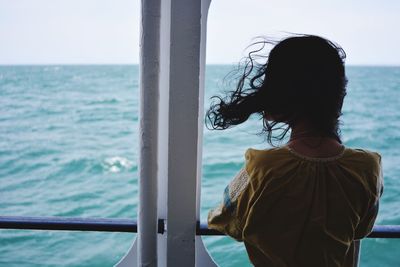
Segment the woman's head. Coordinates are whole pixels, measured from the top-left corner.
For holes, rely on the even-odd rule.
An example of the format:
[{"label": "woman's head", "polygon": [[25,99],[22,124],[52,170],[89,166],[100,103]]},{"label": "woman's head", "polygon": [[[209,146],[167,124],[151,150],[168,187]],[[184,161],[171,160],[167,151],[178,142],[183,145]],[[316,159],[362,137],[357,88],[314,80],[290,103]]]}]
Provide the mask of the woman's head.
[{"label": "woman's head", "polygon": [[[215,129],[225,129],[245,121],[254,113],[260,114],[263,120],[264,130],[267,134],[268,140],[271,144],[273,138],[282,139],[289,129],[300,122],[306,122],[310,127],[312,131],[322,137],[332,137],[340,141],[338,124],[344,97],[346,93],[346,80],[344,65],[345,53],[342,48],[328,40],[317,36],[305,35],[297,35],[293,37],[286,38],[279,42],[262,41],[262,45],[269,44],[275,45],[270,52],[265,63],[261,64],[256,63],[255,58],[261,56],[255,54],[261,50],[252,51],[247,59],[235,90],[231,92],[225,97],[214,97],[218,100],[213,103],[207,113],[208,125]],[[279,122],[289,125],[275,137],[273,131],[279,128]]]}]

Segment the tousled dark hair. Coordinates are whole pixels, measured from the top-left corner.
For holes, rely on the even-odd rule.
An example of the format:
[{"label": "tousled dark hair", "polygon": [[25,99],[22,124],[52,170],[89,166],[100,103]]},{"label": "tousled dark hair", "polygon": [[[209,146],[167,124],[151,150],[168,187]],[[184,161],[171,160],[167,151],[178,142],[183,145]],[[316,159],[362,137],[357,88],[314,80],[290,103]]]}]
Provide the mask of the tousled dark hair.
[{"label": "tousled dark hair", "polygon": [[[267,135],[267,141],[273,146],[273,140],[282,140],[291,127],[299,120],[306,120],[312,127],[315,133],[322,137],[333,137],[341,143],[339,125],[339,119],[346,90],[347,80],[345,74],[344,62],[346,55],[343,49],[338,45],[322,37],[311,35],[296,35],[279,41],[273,41],[266,39],[252,44],[262,46],[250,52],[239,69],[241,73],[237,81],[236,90],[231,91],[225,96],[214,96],[210,107],[206,114],[206,126],[211,129],[226,129],[244,122],[253,114],[259,114],[263,122],[263,130]],[[268,55],[264,55],[260,52],[268,45],[274,46]],[[264,59],[264,63],[259,63],[259,59]],[[273,132],[279,132],[275,136]]]}]

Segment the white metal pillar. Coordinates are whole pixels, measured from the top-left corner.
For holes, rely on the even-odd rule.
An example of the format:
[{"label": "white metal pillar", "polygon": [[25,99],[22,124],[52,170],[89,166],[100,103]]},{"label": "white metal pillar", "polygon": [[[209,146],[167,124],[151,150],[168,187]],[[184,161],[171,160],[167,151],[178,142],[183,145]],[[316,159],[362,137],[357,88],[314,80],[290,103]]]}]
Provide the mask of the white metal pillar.
[{"label": "white metal pillar", "polygon": [[159,164],[159,205],[158,210],[159,218],[166,218],[166,234],[158,236],[158,254],[160,266],[215,266],[205,249],[200,237],[195,237],[196,223],[199,219],[200,197],[201,161],[202,157],[201,150],[202,145],[203,119],[205,54],[206,44],[206,25],[208,9],[211,0],[166,0],[162,2],[161,23],[161,62],[160,85]]},{"label": "white metal pillar", "polygon": [[142,0],[141,5],[141,20],[140,53],[140,108],[139,147],[140,151],[139,166],[139,196],[138,219],[138,234],[137,238],[138,242],[138,266],[157,266],[157,192],[157,175],[158,167],[157,163],[158,117],[159,93],[160,32],[161,4],[161,0]]},{"label": "white metal pillar", "polygon": [[198,126],[199,94],[200,46],[201,20],[201,1],[195,0],[171,0],[170,27],[170,42],[168,48],[170,52],[169,85],[169,97],[168,140],[168,155],[167,210],[167,229],[166,266],[195,266],[195,242],[196,220],[196,184],[197,162]]},{"label": "white metal pillar", "polygon": [[158,154],[158,125],[159,95],[160,53],[160,30],[161,8],[161,0],[141,0],[141,7],[140,58],[140,105],[139,145],[140,152],[139,161],[139,196],[138,219],[138,233],[137,238],[125,257],[116,265],[120,267],[149,266],[157,266],[157,226],[158,218],[157,214]]}]

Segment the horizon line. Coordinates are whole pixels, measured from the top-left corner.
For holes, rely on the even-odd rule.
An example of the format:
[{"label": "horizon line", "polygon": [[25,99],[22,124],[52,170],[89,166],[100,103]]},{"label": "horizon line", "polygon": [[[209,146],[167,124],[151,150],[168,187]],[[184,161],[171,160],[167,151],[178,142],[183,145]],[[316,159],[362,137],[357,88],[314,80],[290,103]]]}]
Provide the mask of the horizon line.
[{"label": "horizon line", "polygon": [[[13,64],[5,63],[0,63],[0,67],[24,66],[136,66],[140,64],[138,63],[11,63]],[[379,64],[369,63],[363,64],[358,63],[354,64],[347,64],[344,66],[351,67],[400,67],[400,63],[394,64]],[[238,62],[234,63],[206,63],[206,66],[209,65],[237,66],[240,63]]]}]

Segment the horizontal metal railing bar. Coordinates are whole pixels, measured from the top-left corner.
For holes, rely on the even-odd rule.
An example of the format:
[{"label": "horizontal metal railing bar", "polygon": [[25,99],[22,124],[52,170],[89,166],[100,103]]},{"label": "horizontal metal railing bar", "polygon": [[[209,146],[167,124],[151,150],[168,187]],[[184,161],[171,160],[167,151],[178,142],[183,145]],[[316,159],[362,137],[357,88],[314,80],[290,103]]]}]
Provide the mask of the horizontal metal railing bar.
[{"label": "horizontal metal railing bar", "polygon": [[196,235],[209,236],[218,236],[225,235],[225,234],[219,231],[212,229],[208,228],[208,227],[207,223],[204,223],[198,222],[196,228]]},{"label": "horizontal metal railing bar", "polygon": [[135,220],[127,219],[117,219],[95,218],[82,218],[60,217],[33,217],[11,216],[0,216],[0,229],[17,229],[40,230],[55,230],[78,231],[94,231],[117,232],[137,232],[137,223]]},{"label": "horizontal metal railing bar", "polygon": [[400,238],[400,225],[376,225],[373,227],[373,231],[366,237],[371,238]]},{"label": "horizontal metal railing bar", "polygon": [[[35,217],[13,216],[0,216],[0,229],[50,230],[79,231],[119,232],[124,232],[137,233],[137,220],[127,219],[103,218],[82,218],[60,217]],[[372,232],[367,238],[400,238],[400,225],[375,225]],[[206,223],[198,223],[196,229],[196,235],[208,236],[225,235],[221,232],[208,228]],[[163,234],[165,229],[164,220],[159,220],[158,227],[158,233]]]}]

